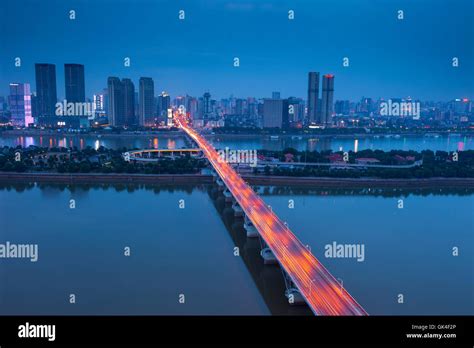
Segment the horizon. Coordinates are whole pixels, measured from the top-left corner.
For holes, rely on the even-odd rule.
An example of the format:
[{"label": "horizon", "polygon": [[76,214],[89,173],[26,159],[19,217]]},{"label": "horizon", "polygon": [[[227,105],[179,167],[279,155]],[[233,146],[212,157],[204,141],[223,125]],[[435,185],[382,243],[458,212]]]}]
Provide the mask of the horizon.
[{"label": "horizon", "polygon": [[[174,95],[165,90],[155,90],[154,97],[157,97],[164,92],[170,95],[173,99],[179,97],[190,96],[188,97],[198,98],[202,97],[204,93],[210,93],[212,99],[217,100],[254,98],[258,100],[267,99],[272,99],[272,92],[279,92],[281,99],[296,98],[307,101],[307,96],[292,95],[282,96],[280,91],[276,90],[270,90],[267,96],[260,96],[252,95],[238,96],[234,95],[215,97],[210,89],[204,89],[201,94],[193,95],[189,93],[179,94]],[[378,101],[400,99],[424,102],[443,103],[447,103],[459,99],[473,99],[465,96],[456,96],[450,99],[439,100],[433,99],[422,99],[409,96],[377,96],[361,95],[359,98],[355,97],[348,99],[341,99],[335,98],[335,101],[347,101],[356,103],[365,98],[369,98],[374,101]],[[126,76],[108,75],[104,87],[89,95],[86,91],[86,100],[88,99],[92,100],[94,94],[101,94],[103,90],[107,90],[107,79],[111,77],[116,77],[121,80],[126,79],[131,79],[135,87],[135,93],[138,93],[139,79],[142,78],[150,78],[150,76],[138,76],[136,82],[131,78]],[[36,83],[32,83],[28,81],[23,82],[17,81],[12,81],[7,84],[29,84],[32,93],[36,93],[35,87]],[[58,70],[56,64],[43,62],[33,64],[51,64],[55,65],[56,71],[56,85],[58,90],[64,90],[64,84],[62,85],[58,83]],[[73,63],[63,63],[62,66],[67,64],[84,65],[85,74],[85,80],[87,83],[87,75],[85,65],[77,62]],[[61,96],[58,92],[58,104],[68,100],[66,100],[65,96]],[[332,74],[330,75],[337,79],[337,76]],[[9,92],[1,96],[8,96]],[[156,81],[151,77],[154,83]]]}]

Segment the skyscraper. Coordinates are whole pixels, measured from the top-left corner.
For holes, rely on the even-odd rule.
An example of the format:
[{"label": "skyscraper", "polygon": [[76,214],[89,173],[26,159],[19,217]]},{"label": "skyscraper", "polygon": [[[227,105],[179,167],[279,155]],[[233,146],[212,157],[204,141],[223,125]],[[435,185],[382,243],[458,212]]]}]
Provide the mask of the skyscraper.
[{"label": "skyscraper", "polygon": [[77,103],[81,103],[85,102],[85,88],[84,69],[84,65],[78,64],[64,64],[65,84],[65,95],[67,102]]},{"label": "skyscraper", "polygon": [[106,103],[105,96],[104,94],[94,94],[93,97],[93,108],[94,114],[93,112],[94,118],[97,118],[102,117],[106,114],[106,110],[105,103]]},{"label": "skyscraper", "polygon": [[129,126],[136,125],[137,123],[135,119],[135,90],[133,82],[127,78],[123,78],[122,81],[124,97],[124,113],[125,121],[124,125]]},{"label": "skyscraper", "polygon": [[203,96],[203,119],[206,120],[209,116],[211,112],[211,106],[210,101],[211,95],[209,92],[205,92]]},{"label": "skyscraper", "polygon": [[263,110],[263,128],[288,128],[288,99],[264,99]]},{"label": "skyscraper", "polygon": [[108,88],[108,114],[109,124],[116,126],[121,126],[125,125],[124,100],[123,84],[118,77],[109,77],[107,82]]},{"label": "skyscraper", "polygon": [[305,104],[303,100],[299,98],[291,97],[288,98],[289,114],[288,116],[289,120],[289,124],[291,124],[295,125],[302,122],[304,118],[304,108]]},{"label": "skyscraper", "polygon": [[163,91],[158,97],[157,106],[157,111],[160,121],[165,121],[167,117],[167,111],[171,104],[171,100],[169,94]]},{"label": "skyscraper", "polygon": [[154,125],[154,83],[152,78],[146,77],[141,77],[139,81],[139,124],[143,126],[150,126]]},{"label": "skyscraper", "polygon": [[37,108],[39,120],[39,123],[41,123],[41,117],[50,116],[55,116],[55,105],[57,101],[56,76],[55,64],[35,64],[36,89],[37,97]]},{"label": "skyscraper", "polygon": [[235,104],[235,114],[238,115],[243,115],[243,100],[241,99],[236,99]]},{"label": "skyscraper", "polygon": [[330,74],[323,75],[322,86],[322,94],[321,113],[321,117],[317,123],[321,125],[327,125],[331,123],[331,119],[333,111],[334,82],[334,75]]},{"label": "skyscraper", "polygon": [[196,98],[190,97],[188,103],[187,110],[189,113],[192,119],[194,119],[197,117],[198,109],[198,101]]},{"label": "skyscraper", "polygon": [[11,115],[11,121],[14,126],[18,126],[22,127],[30,125],[34,122],[32,115],[31,100],[30,85],[26,83],[27,84],[17,83],[10,83],[10,90],[9,101],[8,99]]},{"label": "skyscraper", "polygon": [[350,111],[350,101],[348,100],[338,100],[335,102],[334,111],[335,113],[341,115],[349,115]]},{"label": "skyscraper", "polygon": [[308,123],[314,123],[317,121],[318,107],[319,83],[319,72],[309,72],[308,77],[308,99],[307,103],[308,107]]}]

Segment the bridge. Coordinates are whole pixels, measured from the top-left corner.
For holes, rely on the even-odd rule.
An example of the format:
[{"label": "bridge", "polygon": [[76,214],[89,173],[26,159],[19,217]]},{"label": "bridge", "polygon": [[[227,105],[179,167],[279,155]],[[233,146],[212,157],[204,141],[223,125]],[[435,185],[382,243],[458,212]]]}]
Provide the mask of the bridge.
[{"label": "bridge", "polygon": [[176,123],[200,148],[216,172],[245,214],[245,218],[250,221],[267,247],[265,251],[270,252],[282,269],[285,276],[285,282],[290,284],[289,294],[300,294],[308,305],[315,315],[328,315],[332,316],[343,315],[367,315],[366,311],[361,306],[341,285],[323,265],[277,216],[227,162],[222,161],[218,153],[208,141],[192,128],[185,116],[176,111],[174,117]]},{"label": "bridge", "polygon": [[128,160],[131,160],[139,162],[156,162],[163,158],[168,157],[174,158],[176,155],[181,156],[184,154],[189,154],[194,157],[200,158],[203,156],[203,152],[198,148],[192,148],[188,149],[147,149],[130,151],[122,155],[124,156],[128,156]]}]

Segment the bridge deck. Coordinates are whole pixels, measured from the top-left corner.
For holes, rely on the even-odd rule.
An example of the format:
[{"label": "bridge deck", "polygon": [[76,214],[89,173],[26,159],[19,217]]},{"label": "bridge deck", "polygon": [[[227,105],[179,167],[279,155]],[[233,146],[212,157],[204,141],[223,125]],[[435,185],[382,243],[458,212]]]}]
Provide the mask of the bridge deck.
[{"label": "bridge deck", "polygon": [[268,246],[273,252],[279,263],[295,284],[313,312],[317,315],[367,315],[366,311],[355,300],[338,282],[310,251],[303,245],[291,231],[272,211],[256,193],[244,181],[229,164],[222,162],[216,150],[205,139],[189,126],[183,115],[176,115],[176,120],[179,125],[197,144],[203,150],[204,154],[224,182]]}]

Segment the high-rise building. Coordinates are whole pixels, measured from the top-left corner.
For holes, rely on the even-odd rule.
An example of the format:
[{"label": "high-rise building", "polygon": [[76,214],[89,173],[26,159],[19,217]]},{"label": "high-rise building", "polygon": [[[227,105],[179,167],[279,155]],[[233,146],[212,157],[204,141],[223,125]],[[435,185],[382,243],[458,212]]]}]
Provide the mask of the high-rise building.
[{"label": "high-rise building", "polygon": [[206,119],[208,118],[211,113],[211,95],[209,92],[205,92],[203,96],[203,118]]},{"label": "high-rise building", "polygon": [[78,64],[64,64],[65,84],[65,96],[68,103],[81,103],[85,102],[85,86],[84,69],[84,65]]},{"label": "high-rise building", "polygon": [[308,77],[308,98],[307,102],[308,110],[307,108],[308,120],[309,123],[316,123],[317,119],[318,111],[318,106],[319,84],[319,72],[309,72]]},{"label": "high-rise building", "polygon": [[94,110],[101,111],[105,111],[105,99],[104,94],[94,94],[93,97]]},{"label": "high-rise building", "polygon": [[93,112],[94,118],[98,118],[103,117],[106,115],[106,101],[105,94],[103,93],[101,94],[94,94],[93,97]]},{"label": "high-rise building", "polygon": [[139,92],[137,91],[135,92],[134,93],[134,121],[137,126],[139,123]]},{"label": "high-rise building", "polygon": [[322,86],[322,91],[321,112],[321,116],[317,123],[321,125],[327,125],[331,123],[331,119],[333,112],[333,107],[334,85],[334,75],[330,74],[323,75]]},{"label": "high-rise building", "polygon": [[180,108],[181,106],[185,107],[186,105],[186,97],[184,96],[178,96],[174,99],[174,103],[173,103],[175,107]]},{"label": "high-rise building", "polygon": [[135,90],[133,82],[128,78],[123,78],[122,81],[124,101],[124,110],[125,124],[123,125],[130,126],[138,124],[135,119]]},{"label": "high-rise building", "polygon": [[337,100],[335,103],[334,110],[336,114],[341,115],[349,115],[350,111],[350,101],[346,100]]},{"label": "high-rise building", "polygon": [[108,114],[109,124],[116,126],[122,126],[126,124],[124,108],[124,96],[123,85],[118,77],[109,77],[107,82],[108,88]]},{"label": "high-rise building", "polygon": [[457,115],[465,114],[469,111],[470,107],[470,102],[468,98],[457,98],[450,102],[449,109],[453,111]]},{"label": "high-rise building", "polygon": [[11,115],[11,122],[13,126],[18,126],[22,127],[27,126],[34,123],[34,120],[32,116],[31,99],[30,85],[27,83],[10,83],[10,87],[9,104]]},{"label": "high-rise building", "polygon": [[302,99],[293,97],[289,97],[288,99],[289,113],[288,118],[289,116],[289,123],[294,125],[303,121],[304,117],[304,102]]},{"label": "high-rise building", "polygon": [[31,95],[31,104],[32,116],[34,120],[37,119],[38,115],[37,97],[36,92],[33,92]]},{"label": "high-rise building", "polygon": [[368,115],[373,111],[374,111],[372,99],[370,98],[362,97],[362,98],[359,104],[358,112],[362,114]]},{"label": "high-rise building", "polygon": [[288,100],[284,99],[264,99],[263,110],[263,128],[288,128]]},{"label": "high-rise building", "polygon": [[139,124],[143,126],[154,126],[154,83],[152,78],[146,77],[141,77],[139,81]]},{"label": "high-rise building", "polygon": [[55,116],[55,107],[57,100],[56,77],[56,72],[54,64],[35,64],[36,89],[37,97],[37,106],[38,116],[41,121],[41,117],[51,116]]},{"label": "high-rise building", "polygon": [[187,111],[188,111],[191,118],[194,119],[196,118],[198,111],[198,101],[196,98],[190,97],[188,101]]},{"label": "high-rise building", "polygon": [[169,94],[163,91],[158,97],[157,104],[157,111],[158,117],[160,121],[165,121],[167,118],[167,111],[169,107],[170,109],[171,103],[171,99]]},{"label": "high-rise building", "polygon": [[104,110],[107,115],[108,113],[109,102],[108,93],[108,88],[104,88],[102,91],[102,93],[104,97]]},{"label": "high-rise building", "polygon": [[280,92],[275,91],[273,92],[272,93],[272,99],[279,99],[281,98],[280,93]]},{"label": "high-rise building", "polygon": [[241,99],[236,99],[235,104],[235,114],[238,115],[243,115],[243,100]]}]

